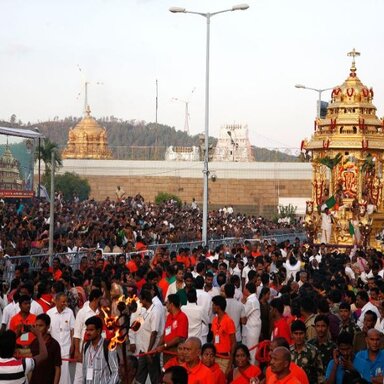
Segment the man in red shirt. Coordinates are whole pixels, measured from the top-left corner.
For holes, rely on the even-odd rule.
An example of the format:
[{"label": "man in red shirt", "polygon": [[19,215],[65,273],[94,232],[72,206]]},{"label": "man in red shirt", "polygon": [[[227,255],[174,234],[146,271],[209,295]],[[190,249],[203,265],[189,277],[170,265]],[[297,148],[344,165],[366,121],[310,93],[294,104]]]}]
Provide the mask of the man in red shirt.
[{"label": "man in red shirt", "polygon": [[190,337],[184,344],[184,355],[185,363],[182,365],[187,369],[188,377],[188,384],[211,384],[215,382],[213,375],[210,369],[201,362],[199,357],[201,353],[201,342],[199,338],[195,337]]},{"label": "man in red shirt", "polygon": [[10,321],[9,329],[15,332],[17,337],[16,344],[22,348],[19,351],[20,355],[25,356],[30,355],[30,351],[29,347],[32,342],[35,338],[34,334],[30,332],[31,326],[35,324],[36,319],[35,315],[30,313],[31,305],[31,298],[25,295],[21,295],[19,299],[20,312],[13,316]]},{"label": "man in red shirt", "polygon": [[[292,375],[302,384],[309,384],[309,381],[307,376],[304,370],[293,362],[291,361],[289,368]],[[289,345],[285,338],[281,337],[278,337],[271,341],[270,348],[270,354],[278,347],[284,347],[289,350]],[[272,372],[271,367],[272,366],[268,366],[265,373],[266,378],[266,382],[269,383],[270,381],[268,380],[276,380],[270,376],[272,376],[276,375]]]},{"label": "man in red shirt", "polygon": [[163,360],[164,366],[172,356],[167,352],[176,352],[178,344],[183,342],[187,339],[188,335],[188,319],[186,315],[180,309],[180,297],[176,294],[170,294],[167,299],[166,306],[168,313],[166,320],[164,332],[159,342],[159,346],[156,350],[159,352],[163,352]]},{"label": "man in red shirt", "polygon": [[55,257],[52,262],[52,267],[50,271],[53,275],[53,279],[56,281],[57,281],[61,278],[62,274],[62,272],[60,268],[60,259],[56,257]]},{"label": "man in red shirt", "polygon": [[283,316],[284,310],[284,304],[281,298],[276,298],[271,301],[270,305],[271,309],[271,316],[273,324],[272,336],[271,338],[272,340],[278,337],[284,337],[289,344],[291,344],[291,338],[289,326],[286,320]]},{"label": "man in red shirt", "polygon": [[300,384],[300,381],[292,374],[290,370],[291,356],[290,352],[287,348],[283,347],[276,347],[271,354],[271,360],[270,364],[273,375],[267,379],[266,384]]},{"label": "man in red shirt", "polygon": [[225,311],[227,303],[225,297],[218,295],[212,298],[212,305],[213,313],[217,315],[213,319],[211,328],[213,335],[213,341],[218,355],[221,355],[216,360],[223,372],[227,374],[232,365],[232,358],[235,346],[236,346],[236,330],[234,322]]}]

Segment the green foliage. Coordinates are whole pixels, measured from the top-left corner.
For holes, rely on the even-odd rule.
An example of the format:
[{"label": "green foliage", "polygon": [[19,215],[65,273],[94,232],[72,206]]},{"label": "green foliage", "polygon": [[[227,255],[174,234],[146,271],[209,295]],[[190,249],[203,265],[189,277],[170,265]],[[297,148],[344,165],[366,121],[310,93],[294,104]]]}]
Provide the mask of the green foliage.
[{"label": "green foliage", "polygon": [[171,200],[176,201],[176,202],[179,207],[182,205],[182,201],[181,200],[178,196],[165,192],[160,192],[156,195],[155,199],[155,203],[159,205],[169,202]]},{"label": "green foliage", "polygon": [[276,223],[281,222],[286,222],[291,221],[296,218],[295,217],[297,209],[297,206],[292,206],[294,205],[290,204],[286,206],[280,205],[278,207],[278,213],[273,217],[273,221]]},{"label": "green foliage", "polygon": [[36,145],[35,161],[41,160],[44,164],[45,168],[45,173],[46,175],[50,174],[52,166],[52,150],[55,154],[55,169],[59,169],[62,165],[62,161],[60,153],[57,144],[53,142],[48,138],[44,138],[46,139],[41,140],[40,146]]},{"label": "green foliage", "polygon": [[[63,194],[64,200],[68,201],[73,200],[74,193],[76,193],[80,200],[85,200],[89,198],[91,188],[87,180],[82,178],[75,173],[66,172],[61,175],[55,175],[55,191],[61,191]],[[48,193],[50,193],[50,174],[43,174],[42,182],[47,189]]]},{"label": "green foliage", "polygon": [[293,156],[282,152],[278,150],[271,150],[264,148],[256,147],[252,146],[251,151],[252,149],[252,154],[255,160],[255,161],[262,162],[298,162],[299,160],[297,156]]},{"label": "green foliage", "polygon": [[327,156],[318,160],[319,163],[326,166],[327,167],[331,170],[342,160],[342,154],[338,152],[334,158],[332,158],[329,156]]}]

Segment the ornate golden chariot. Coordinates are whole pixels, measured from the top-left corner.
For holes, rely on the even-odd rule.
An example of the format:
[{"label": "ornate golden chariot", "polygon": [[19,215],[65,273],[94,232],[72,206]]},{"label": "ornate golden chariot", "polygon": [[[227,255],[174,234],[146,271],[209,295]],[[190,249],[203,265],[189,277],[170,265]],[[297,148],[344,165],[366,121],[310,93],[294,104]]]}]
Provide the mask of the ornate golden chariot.
[{"label": "ornate golden chariot", "polygon": [[349,76],[342,85],[333,88],[330,101],[325,118],[317,118],[314,127],[314,132],[310,140],[303,140],[301,148],[305,157],[310,159],[312,166],[312,195],[311,200],[307,201],[304,225],[311,240],[315,243],[319,243],[321,236],[321,212],[325,207],[329,207],[332,215],[332,230],[331,243],[336,244],[348,245],[357,244],[367,246],[381,246],[380,236],[384,223],[383,188],[384,134],[384,121],[376,116],[376,108],[372,102],[374,95],[373,89],[365,86],[356,75],[355,57],[360,54],[354,50],[347,55],[353,57]]}]

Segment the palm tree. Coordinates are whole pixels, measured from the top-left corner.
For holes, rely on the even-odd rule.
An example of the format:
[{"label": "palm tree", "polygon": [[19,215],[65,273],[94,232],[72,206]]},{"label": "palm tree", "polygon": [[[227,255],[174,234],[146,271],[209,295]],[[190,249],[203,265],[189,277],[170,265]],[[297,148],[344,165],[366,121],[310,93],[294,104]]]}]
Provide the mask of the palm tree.
[{"label": "palm tree", "polygon": [[44,164],[45,168],[44,174],[49,175],[51,171],[52,163],[51,165],[52,157],[52,151],[56,152],[55,153],[55,163],[54,165],[56,170],[62,166],[62,161],[60,152],[57,143],[51,142],[49,138],[44,138],[38,147],[36,147],[35,161],[41,160]]}]

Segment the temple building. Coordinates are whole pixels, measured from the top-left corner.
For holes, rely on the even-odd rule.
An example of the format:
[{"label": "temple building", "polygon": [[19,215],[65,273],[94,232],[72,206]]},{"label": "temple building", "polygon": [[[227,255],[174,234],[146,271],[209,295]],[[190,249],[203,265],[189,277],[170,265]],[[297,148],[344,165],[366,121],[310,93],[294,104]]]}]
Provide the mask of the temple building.
[{"label": "temple building", "polygon": [[199,161],[200,157],[200,152],[199,147],[195,146],[189,147],[173,146],[171,146],[166,149],[165,158],[166,161]]},{"label": "temple building", "polygon": [[310,237],[317,243],[324,242],[334,244],[355,244],[376,246],[375,237],[382,229],[384,221],[383,187],[384,141],[384,121],[376,116],[376,108],[373,103],[374,92],[359,80],[355,63],[355,57],[361,55],[354,50],[347,55],[353,57],[349,75],[342,85],[333,88],[325,119],[316,118],[314,132],[310,140],[302,140],[302,150],[312,161],[312,198],[307,203],[306,227]]},{"label": "temple building", "polygon": [[221,126],[219,137],[213,155],[213,161],[247,162],[254,161],[248,134],[248,127],[236,124]]},{"label": "temple building", "polygon": [[88,104],[83,118],[75,127],[70,129],[69,136],[66,148],[62,151],[62,159],[112,159],[112,153],[108,146],[106,129],[100,126],[97,122],[91,115],[90,109]]},{"label": "temple building", "polygon": [[14,157],[7,143],[5,150],[3,154],[0,158],[0,190],[17,190],[19,191],[24,189],[24,183],[20,174],[20,164],[18,160]]}]

